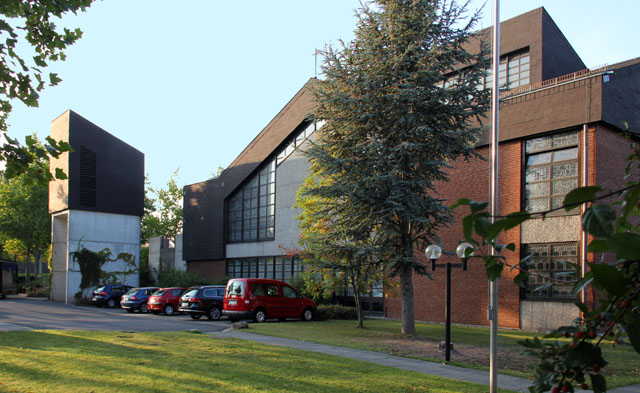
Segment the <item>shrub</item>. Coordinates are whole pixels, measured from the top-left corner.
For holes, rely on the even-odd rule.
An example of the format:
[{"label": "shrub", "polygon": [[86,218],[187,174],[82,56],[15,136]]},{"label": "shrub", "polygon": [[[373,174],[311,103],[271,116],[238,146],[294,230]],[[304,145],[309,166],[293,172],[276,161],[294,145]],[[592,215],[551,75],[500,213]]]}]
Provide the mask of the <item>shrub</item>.
[{"label": "shrub", "polygon": [[156,285],[160,287],[186,287],[209,284],[211,280],[200,277],[194,272],[188,272],[183,270],[179,270],[171,267],[167,267],[157,273]]},{"label": "shrub", "polygon": [[347,320],[357,320],[357,315],[355,307],[350,307],[334,304],[328,305],[318,305],[314,318],[317,320],[330,320],[334,319]]}]

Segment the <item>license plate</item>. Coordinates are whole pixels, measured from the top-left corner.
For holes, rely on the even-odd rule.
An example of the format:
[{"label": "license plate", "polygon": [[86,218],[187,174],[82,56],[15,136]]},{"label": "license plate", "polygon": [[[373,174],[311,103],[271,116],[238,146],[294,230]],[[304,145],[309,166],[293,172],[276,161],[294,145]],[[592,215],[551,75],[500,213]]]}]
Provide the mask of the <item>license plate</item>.
[{"label": "license plate", "polygon": [[181,302],[181,307],[188,307],[188,303],[186,302],[182,303]]},{"label": "license plate", "polygon": [[156,305],[161,303],[159,302],[151,302],[148,304],[151,304]]},{"label": "license plate", "polygon": [[233,306],[237,305],[237,300],[233,299],[229,299],[231,300],[228,300],[228,305],[235,305]]}]

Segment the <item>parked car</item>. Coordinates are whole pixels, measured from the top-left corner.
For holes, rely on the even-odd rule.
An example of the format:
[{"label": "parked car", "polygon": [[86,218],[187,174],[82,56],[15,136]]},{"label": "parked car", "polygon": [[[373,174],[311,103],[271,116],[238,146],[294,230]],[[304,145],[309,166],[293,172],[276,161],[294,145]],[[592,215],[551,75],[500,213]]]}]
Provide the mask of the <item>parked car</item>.
[{"label": "parked car", "polygon": [[123,294],[129,291],[132,287],[127,285],[117,284],[108,284],[100,287],[93,291],[91,302],[98,307],[101,307],[105,305],[110,308],[113,308],[120,305],[120,301]]},{"label": "parked car", "polygon": [[209,320],[219,320],[222,314],[222,307],[225,288],[223,285],[208,285],[204,286],[198,286],[189,288],[181,297],[178,311],[188,313],[192,319],[199,319],[205,314]]},{"label": "parked car", "polygon": [[271,279],[242,278],[238,279],[232,279],[227,283],[223,306],[223,315],[228,316],[231,321],[236,321],[240,319],[252,319],[256,322],[263,322],[268,318],[277,318],[281,320],[288,318],[300,318],[305,321],[309,321],[313,319],[316,307],[313,301],[299,294],[295,289],[285,282]]},{"label": "parked car", "polygon": [[142,313],[148,313],[148,308],[147,303],[149,298],[154,292],[158,290],[158,287],[144,287],[140,288],[133,288],[131,289],[123,295],[122,295],[120,303],[122,308],[126,310],[127,312],[132,313],[136,310],[140,311]]},{"label": "parked car", "polygon": [[148,308],[152,313],[157,314],[163,311],[165,315],[172,315],[179,308],[180,296],[185,292],[185,288],[179,287],[173,287],[171,288],[161,288],[154,292],[148,300]]}]

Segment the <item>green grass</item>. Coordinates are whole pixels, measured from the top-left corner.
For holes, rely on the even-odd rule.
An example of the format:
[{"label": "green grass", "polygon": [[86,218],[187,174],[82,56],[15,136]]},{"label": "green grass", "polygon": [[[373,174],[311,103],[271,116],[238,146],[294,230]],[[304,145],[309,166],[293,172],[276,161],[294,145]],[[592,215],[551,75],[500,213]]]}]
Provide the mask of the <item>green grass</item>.
[{"label": "green grass", "polygon": [[[249,332],[333,345],[382,352],[400,356],[417,357],[395,347],[389,340],[405,338],[400,334],[401,328],[400,321],[374,320],[365,320],[364,329],[357,329],[355,321],[343,321],[339,320],[325,321],[252,324]],[[604,370],[609,388],[640,383],[640,356],[628,345],[619,345],[615,347],[607,343],[601,345],[605,359],[610,363]],[[487,359],[489,355],[489,328],[452,326],[452,343],[464,344],[487,348]],[[501,350],[514,351],[514,354],[520,354],[525,349],[517,343],[541,334],[514,330],[498,330],[498,345]],[[444,341],[444,326],[440,324],[432,324],[416,323],[416,335],[418,340]],[[499,362],[500,373],[525,378],[531,377],[529,372],[504,368],[511,365]],[[456,361],[454,356],[450,364],[487,371],[489,367]],[[444,362],[444,355],[439,358],[423,358],[426,360]]]},{"label": "green grass", "polygon": [[0,392],[38,392],[92,393],[111,392],[257,392],[432,392],[436,393],[457,392],[486,392],[488,387],[321,354],[264,345],[237,339],[221,339],[205,335],[185,332],[173,333],[88,332],[78,331],[30,331],[26,332],[0,332]]}]

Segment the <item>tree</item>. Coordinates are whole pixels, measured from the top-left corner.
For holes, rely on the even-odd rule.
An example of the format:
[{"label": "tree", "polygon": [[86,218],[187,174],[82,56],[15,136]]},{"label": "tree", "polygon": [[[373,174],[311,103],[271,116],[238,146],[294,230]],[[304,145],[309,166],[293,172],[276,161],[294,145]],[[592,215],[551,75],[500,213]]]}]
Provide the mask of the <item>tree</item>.
[{"label": "tree", "polygon": [[[326,198],[350,213],[335,217],[336,224],[377,242],[371,247],[379,253],[375,259],[383,261],[389,272],[400,277],[402,309],[402,333],[415,334],[412,273],[427,274],[426,268],[414,258],[414,250],[437,238],[436,231],[451,221],[451,212],[436,195],[436,182],[446,182],[448,162],[474,155],[473,148],[481,130],[479,119],[487,109],[488,93],[476,88],[488,65],[486,46],[482,45],[479,53],[471,54],[464,49],[479,14],[466,18],[466,8],[448,0],[379,0],[363,6],[358,13],[359,20],[354,40],[336,50],[329,47],[323,52],[325,58],[322,68],[325,78],[314,87],[317,103],[315,119],[327,121],[319,131],[316,143],[308,151],[313,176],[331,178],[329,185],[322,183],[306,191],[307,196]],[[375,228],[375,237],[369,232]]]},{"label": "tree", "polygon": [[[0,36],[7,35],[0,47],[0,79],[3,87],[0,91],[0,135],[4,134],[7,143],[0,146],[0,160],[5,161],[6,167],[2,176],[10,178],[29,171],[41,181],[48,181],[53,178],[47,168],[43,171],[33,171],[33,164],[48,155],[55,157],[65,151],[70,151],[70,145],[56,141],[48,137],[45,144],[34,144],[27,138],[25,146],[7,135],[7,120],[12,108],[11,101],[17,99],[31,107],[38,107],[39,94],[45,87],[44,69],[52,61],[66,60],[64,51],[81,37],[82,33],[79,29],[71,30],[64,28],[61,32],[51,19],[55,17],[60,18],[68,12],[84,11],[95,0],[3,0],[0,6]],[[16,50],[20,39],[24,39],[33,49],[32,61],[25,60]],[[56,86],[61,80],[55,73],[49,73],[47,79],[49,86]],[[61,179],[65,178],[63,171],[57,170],[54,177]]]},{"label": "tree", "polygon": [[[594,238],[588,246],[588,252],[615,258],[616,264],[590,262],[583,278],[575,281],[572,292],[576,296],[590,284],[601,293],[599,302],[591,307],[579,301],[574,302],[582,315],[569,326],[562,326],[544,336],[542,340],[537,337],[520,343],[527,348],[527,353],[537,356],[540,362],[533,369],[534,384],[530,389],[534,393],[553,392],[574,392],[574,386],[585,390],[589,388],[587,376],[595,393],[607,392],[606,379],[601,371],[607,364],[601,350],[601,344],[610,340],[614,343],[626,336],[636,352],[640,355],[640,225],[638,219],[640,212],[640,149],[633,141],[626,171],[627,185],[619,190],[604,190],[597,186],[580,187],[567,194],[561,208],[569,212],[585,204],[589,204],[582,217],[582,228]],[[486,202],[477,202],[462,198],[451,207],[469,206],[472,212],[463,220],[464,236],[475,246],[475,253],[492,246],[498,255],[478,255],[484,263],[488,279],[493,280],[500,277],[505,267],[520,270],[513,282],[523,287],[530,274],[527,270],[530,256],[524,258],[515,266],[508,266],[502,253],[515,250],[515,244],[500,244],[498,240],[500,233],[505,232],[532,218],[545,216],[556,209],[532,215],[525,212],[516,212],[504,217],[498,217],[492,225]],[[581,266],[574,264],[574,277],[581,277]],[[551,280],[566,281],[566,274],[557,275]],[[619,199],[609,202],[614,195]],[[553,282],[537,288],[542,289]],[[561,337],[569,340],[559,341]],[[470,248],[467,255],[474,251]]]},{"label": "tree", "polygon": [[[48,210],[48,185],[39,181],[39,177],[33,175],[33,173],[41,173],[48,169],[48,158],[44,157],[35,163],[31,163],[28,171],[17,177],[0,179],[0,238],[6,241],[13,240],[13,244],[22,244],[24,248],[26,281],[28,283],[30,278],[29,263],[31,255],[39,263],[50,242],[50,218]],[[32,140],[34,145],[42,146],[34,135],[27,138]]]},{"label": "tree", "polygon": [[[378,233],[372,228],[363,231],[361,227],[355,230],[350,227],[342,225],[343,217],[351,214],[348,203],[334,203],[326,198],[308,195],[307,191],[317,188],[322,181],[326,187],[332,181],[326,177],[311,177],[306,179],[298,194],[296,205],[303,211],[299,217],[301,232],[300,242],[305,248],[299,253],[307,269],[304,276],[307,286],[316,292],[327,293],[350,286],[353,290],[359,329],[364,327],[364,319],[360,296],[361,292],[368,291],[372,284],[383,280],[384,276],[381,260],[377,259],[380,253],[372,248],[378,243],[374,237]],[[316,287],[320,276],[322,285]]]},{"label": "tree", "polygon": [[182,188],[177,186],[176,180],[180,169],[176,169],[169,181],[166,189],[160,189],[149,187],[149,189],[157,199],[148,198],[145,192],[145,213],[142,219],[142,241],[145,242],[152,237],[161,236],[169,239],[175,243],[176,234],[182,233],[183,219]]}]

